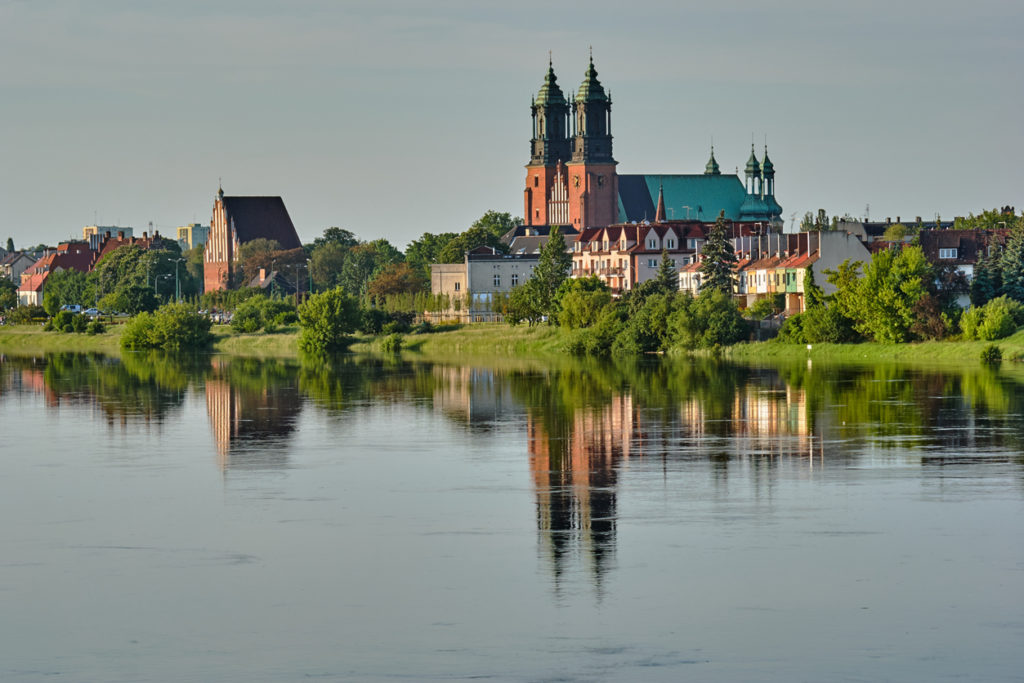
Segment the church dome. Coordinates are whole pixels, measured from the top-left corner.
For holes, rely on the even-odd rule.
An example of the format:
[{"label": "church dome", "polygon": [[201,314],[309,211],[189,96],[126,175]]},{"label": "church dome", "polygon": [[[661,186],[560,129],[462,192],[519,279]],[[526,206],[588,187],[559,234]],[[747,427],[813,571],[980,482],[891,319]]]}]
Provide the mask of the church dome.
[{"label": "church dome", "polygon": [[535,105],[540,106],[551,104],[565,104],[566,100],[560,88],[557,83],[555,74],[551,63],[549,60],[549,69],[545,77],[545,80],[534,102]]},{"label": "church dome", "polygon": [[608,98],[603,87],[597,79],[597,72],[591,59],[583,81],[576,95],[575,100],[578,103],[600,101],[607,101]]},{"label": "church dome", "polygon": [[761,172],[761,167],[756,157],[753,145],[752,145],[750,158],[749,158],[745,167],[745,173],[749,176],[759,176]]}]

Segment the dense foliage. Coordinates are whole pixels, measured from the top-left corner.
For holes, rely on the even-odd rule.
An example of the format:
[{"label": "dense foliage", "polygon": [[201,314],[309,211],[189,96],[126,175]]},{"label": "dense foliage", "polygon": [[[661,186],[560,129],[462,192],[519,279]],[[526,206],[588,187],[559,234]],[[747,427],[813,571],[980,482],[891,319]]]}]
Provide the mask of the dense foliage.
[{"label": "dense foliage", "polygon": [[357,299],[349,294],[340,286],[325,292],[314,294],[298,308],[298,316],[301,329],[299,340],[299,349],[309,353],[325,353],[341,350],[346,346],[348,336],[359,327],[361,316]]},{"label": "dense foliage", "polygon": [[179,350],[200,349],[209,346],[213,339],[211,332],[212,321],[207,317],[200,314],[186,304],[167,304],[153,313],[144,312],[139,314],[126,324],[121,338],[122,347],[131,350],[156,348],[168,350]]}]

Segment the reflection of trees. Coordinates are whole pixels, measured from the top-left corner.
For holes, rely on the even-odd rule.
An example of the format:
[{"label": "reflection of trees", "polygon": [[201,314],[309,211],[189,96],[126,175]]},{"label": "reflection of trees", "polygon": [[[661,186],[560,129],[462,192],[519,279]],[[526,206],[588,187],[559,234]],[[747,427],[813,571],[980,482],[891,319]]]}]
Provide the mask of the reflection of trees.
[{"label": "reflection of trees", "polygon": [[19,372],[21,389],[42,394],[47,404],[52,407],[63,405],[86,405],[98,407],[110,424],[138,419],[161,423],[170,411],[180,409],[193,367],[178,361],[157,357],[126,355],[123,361],[98,354],[49,353],[41,358],[26,358],[6,357],[3,362],[7,373]]}]

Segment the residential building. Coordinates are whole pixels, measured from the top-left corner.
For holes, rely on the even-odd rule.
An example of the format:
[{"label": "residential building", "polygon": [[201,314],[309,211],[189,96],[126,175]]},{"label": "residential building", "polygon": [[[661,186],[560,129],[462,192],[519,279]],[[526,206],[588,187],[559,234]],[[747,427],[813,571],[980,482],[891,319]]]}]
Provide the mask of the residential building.
[{"label": "residential building", "polygon": [[[836,292],[836,287],[827,281],[824,272],[835,269],[846,260],[866,262],[870,260],[871,254],[862,241],[849,233],[830,231],[787,234],[748,235],[734,238],[732,242],[737,258],[734,292],[742,306],[752,306],[758,299],[781,294],[785,296],[785,311],[788,315],[805,311],[804,282],[808,268],[814,267],[816,285],[821,286],[826,295]],[[696,296],[700,290],[700,260],[696,259],[680,269],[680,289]]]},{"label": "residential building", "polygon": [[141,238],[137,238],[120,230],[116,235],[109,232],[99,235],[90,236],[90,245],[94,255],[90,270],[101,260],[109,254],[122,246],[133,245],[144,250],[164,248],[169,241],[161,236],[156,232],[151,236],[147,231],[143,233]]},{"label": "residential building", "polygon": [[12,251],[6,253],[0,261],[0,276],[17,284],[21,282],[21,274],[36,262],[37,258],[31,253],[19,251]]},{"label": "residential building", "polygon": [[121,233],[126,237],[131,237],[133,234],[133,228],[129,227],[115,226],[103,226],[93,225],[83,227],[83,241],[89,243],[92,249],[96,249],[93,240],[105,234],[111,234],[115,235]]},{"label": "residential building", "polygon": [[301,243],[282,199],[278,196],[225,196],[221,187],[215,200],[208,239],[204,253],[204,291],[224,289],[232,285],[240,246],[247,242],[262,238],[275,241],[285,250],[301,248]]},{"label": "residential building", "polygon": [[205,245],[209,237],[210,227],[199,223],[189,224],[176,228],[177,240],[183,252],[201,245]]},{"label": "residential building", "polygon": [[43,256],[21,274],[21,284],[18,291],[19,305],[42,305],[46,280],[52,273],[64,270],[77,270],[83,272],[88,272],[93,262],[94,253],[85,242],[70,242],[60,244],[56,249],[46,250]]},{"label": "residential building", "polygon": [[525,283],[532,275],[534,269],[539,262],[539,253],[526,253],[504,254],[490,247],[481,246],[466,253],[464,262],[460,264],[432,264],[431,269],[431,292],[448,296],[451,303],[447,310],[436,315],[440,318],[447,319],[455,318],[467,322],[479,322],[502,321],[502,315],[497,305],[500,300],[509,294],[512,288]]}]

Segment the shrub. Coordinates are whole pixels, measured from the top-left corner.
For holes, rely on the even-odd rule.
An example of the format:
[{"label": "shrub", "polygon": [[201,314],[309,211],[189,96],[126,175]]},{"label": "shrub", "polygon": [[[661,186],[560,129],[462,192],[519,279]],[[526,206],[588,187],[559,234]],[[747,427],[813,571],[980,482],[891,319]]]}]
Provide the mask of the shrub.
[{"label": "shrub", "polygon": [[1024,324],[1024,305],[1005,296],[1001,296],[991,300],[982,307],[973,307],[962,315],[960,324],[965,339],[973,339],[989,341],[1000,339],[1008,336],[1014,333],[1018,327]]},{"label": "shrub", "polygon": [[989,344],[981,352],[980,358],[983,363],[990,364],[999,364],[1002,360],[1002,353],[1000,347],[994,344]]},{"label": "shrub", "polygon": [[434,327],[430,321],[424,320],[417,325],[412,331],[415,334],[427,334],[431,333],[435,331]]},{"label": "shrub", "polygon": [[103,322],[98,320],[94,320],[89,323],[85,331],[90,335],[96,335],[105,333],[106,327]]},{"label": "shrub", "polygon": [[186,304],[169,304],[152,313],[141,313],[126,324],[121,340],[121,345],[125,348],[135,350],[149,348],[160,348],[168,350],[177,350],[203,348],[211,343],[213,338],[210,329],[213,323],[208,317],[200,315]]},{"label": "shrub", "polygon": [[384,352],[391,353],[398,353],[401,349],[403,342],[403,335],[395,333],[384,337],[381,343],[381,347]]},{"label": "shrub", "polygon": [[28,324],[46,316],[45,310],[41,306],[32,305],[28,306],[20,306],[10,311],[6,316],[8,321],[12,324]]},{"label": "shrub", "polygon": [[359,331],[365,334],[372,335],[379,335],[383,331],[384,325],[389,322],[390,317],[384,310],[373,308],[369,308],[361,310],[361,317],[359,327]]},{"label": "shrub", "polygon": [[244,333],[253,333],[258,331],[262,328],[264,323],[262,302],[264,298],[255,296],[244,301],[237,306],[233,314],[231,322],[231,327],[235,332]]},{"label": "shrub", "polygon": [[668,320],[668,324],[671,331],[672,341],[686,349],[707,348],[730,345],[747,338],[749,328],[743,319],[735,302],[731,296],[718,290],[705,290],[696,299],[685,295]]},{"label": "shrub", "polygon": [[302,327],[299,340],[299,349],[309,353],[321,353],[341,350],[347,343],[347,336],[356,330],[361,318],[357,300],[339,287],[311,296],[298,310],[299,323]]}]

